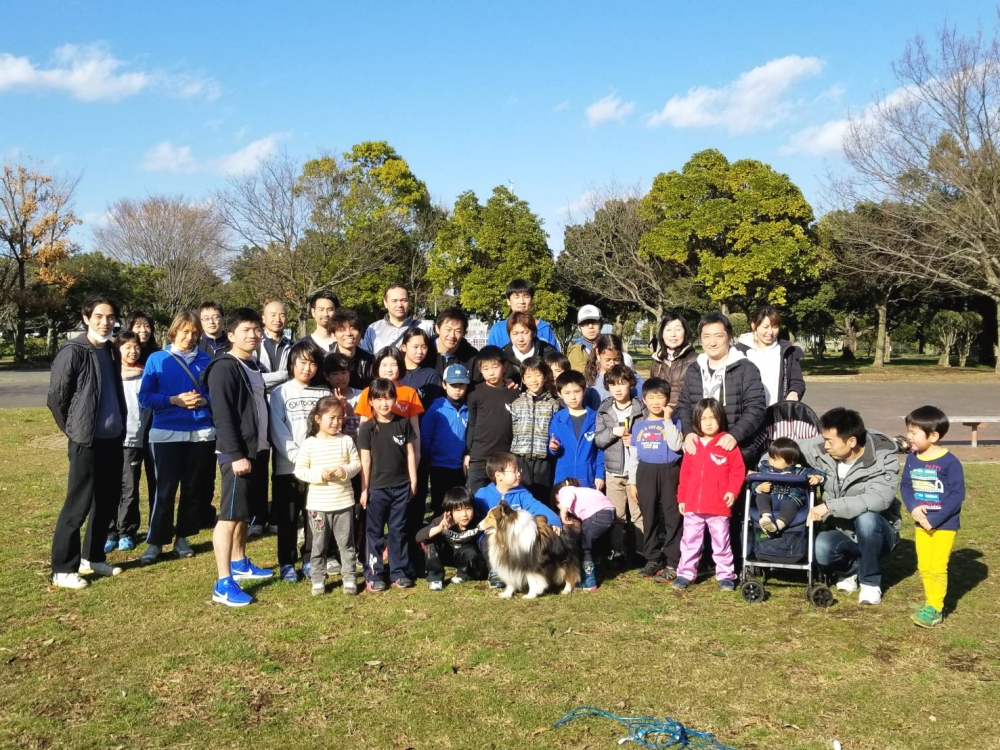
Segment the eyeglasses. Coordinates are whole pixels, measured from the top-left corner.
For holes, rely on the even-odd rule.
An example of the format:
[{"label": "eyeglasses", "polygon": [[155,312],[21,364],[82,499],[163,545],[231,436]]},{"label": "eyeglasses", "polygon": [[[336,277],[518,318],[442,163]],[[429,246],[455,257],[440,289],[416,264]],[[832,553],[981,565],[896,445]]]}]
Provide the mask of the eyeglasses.
[{"label": "eyeglasses", "polygon": [[504,471],[505,474],[509,473],[513,475],[520,475],[522,471],[518,468],[513,468],[507,467]]},{"label": "eyeglasses", "polygon": [[220,322],[222,318],[218,315],[214,315],[212,316],[201,316],[201,320],[205,322]]}]

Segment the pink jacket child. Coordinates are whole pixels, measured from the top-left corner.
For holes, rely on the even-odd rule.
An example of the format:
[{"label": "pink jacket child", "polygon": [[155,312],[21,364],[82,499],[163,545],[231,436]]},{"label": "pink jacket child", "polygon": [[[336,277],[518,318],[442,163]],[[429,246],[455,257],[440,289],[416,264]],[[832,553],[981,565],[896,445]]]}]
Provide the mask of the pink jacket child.
[{"label": "pink jacket child", "polygon": [[745,478],[745,467],[739,448],[727,451],[717,445],[726,432],[720,432],[709,439],[698,437],[694,453],[685,455],[681,467],[678,492],[678,506],[684,517],[684,525],[675,588],[684,589],[696,578],[705,527],[709,529],[716,568],[716,576],[722,590],[733,590],[735,586],[735,571],[729,531],[729,519],[732,514],[731,507],[738,497]]},{"label": "pink jacket child", "polygon": [[597,589],[596,567],[594,557],[594,550],[599,540],[611,530],[615,520],[614,505],[603,493],[595,489],[569,485],[560,488],[556,494],[556,504],[564,521],[570,512],[581,520],[581,535],[580,540],[584,575],[580,587],[592,591]]}]

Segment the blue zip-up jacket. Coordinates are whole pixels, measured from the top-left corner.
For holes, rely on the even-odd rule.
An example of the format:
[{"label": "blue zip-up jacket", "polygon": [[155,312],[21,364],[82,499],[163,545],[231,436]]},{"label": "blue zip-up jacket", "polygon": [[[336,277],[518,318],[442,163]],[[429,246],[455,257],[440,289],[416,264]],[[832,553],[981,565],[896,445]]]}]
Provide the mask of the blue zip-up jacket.
[{"label": "blue zip-up jacket", "polygon": [[462,468],[466,449],[467,430],[469,417],[467,405],[463,402],[456,404],[446,397],[439,397],[425,412],[421,426],[421,455],[428,458],[431,467],[458,469]]},{"label": "blue zip-up jacket", "polygon": [[203,383],[203,373],[213,359],[203,351],[198,350],[194,360],[187,364],[192,374],[199,382],[197,389],[185,370],[168,351],[162,350],[151,354],[145,366],[139,391],[138,398],[141,407],[153,411],[152,428],[184,432],[213,428],[212,412],[209,406],[193,409],[188,409],[170,404],[170,398],[196,389],[205,399],[209,399],[208,389]]},{"label": "blue zip-up jacket", "polygon": [[556,451],[549,450],[556,458],[553,486],[568,478],[577,478],[582,486],[593,488],[596,479],[605,480],[604,456],[594,440],[596,432],[596,411],[585,406],[587,414],[579,438],[576,435],[569,409],[562,409],[554,414],[550,423],[550,442],[553,435],[561,444]]},{"label": "blue zip-up jacket", "polygon": [[562,526],[559,516],[551,509],[539,501],[525,488],[519,485],[512,488],[503,496],[494,484],[489,484],[478,491],[475,496],[474,501],[475,518],[483,518],[489,510],[497,506],[503,500],[515,510],[522,509],[536,516],[544,516],[550,525],[558,527]]},{"label": "blue zip-up jacket", "polygon": [[[490,329],[487,340],[487,345],[492,345],[502,349],[511,342],[507,328],[507,317],[495,322]],[[544,341],[552,345],[560,352],[561,348],[549,322],[536,317],[536,337],[540,340]]]}]

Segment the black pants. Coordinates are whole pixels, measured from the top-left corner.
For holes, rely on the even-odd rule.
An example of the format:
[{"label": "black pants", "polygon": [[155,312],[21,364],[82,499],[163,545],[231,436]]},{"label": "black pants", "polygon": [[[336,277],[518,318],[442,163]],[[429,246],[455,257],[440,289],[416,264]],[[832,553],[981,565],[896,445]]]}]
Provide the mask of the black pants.
[{"label": "black pants", "polygon": [[482,553],[476,543],[466,544],[456,548],[443,540],[431,539],[425,544],[427,577],[428,581],[443,581],[445,574],[445,565],[450,565],[456,568],[458,574],[464,578],[474,580],[481,580],[486,577],[487,565]]},{"label": "black pants", "polygon": [[470,461],[467,479],[467,487],[474,496],[479,490],[493,482],[493,478],[488,476],[486,466],[487,462],[486,459],[472,459]]},{"label": "black pants", "polygon": [[[643,519],[643,555],[648,562],[664,562],[675,569],[679,563],[682,520],[678,507],[677,493],[679,477],[679,463],[651,464],[640,462],[637,467],[636,482],[639,504]],[[661,532],[664,538],[660,540]]]},{"label": "black pants", "polygon": [[526,487],[536,500],[551,508],[554,507],[552,496],[554,468],[554,462],[550,459],[533,459],[517,456],[518,465],[521,472],[521,486]]},{"label": "black pants", "polygon": [[606,509],[597,512],[588,518],[582,521],[581,538],[581,547],[583,562],[588,563],[593,562],[593,552],[603,538],[611,529],[615,521],[615,511],[611,509]]},{"label": "black pants", "polygon": [[[409,483],[395,487],[369,489],[367,515],[365,576],[367,581],[383,580],[384,570],[382,554],[384,548],[388,546],[389,582],[391,583],[410,575],[408,553],[405,537],[406,515],[409,502]],[[388,526],[388,536],[387,545],[384,530]]]},{"label": "black pants", "polygon": [[250,510],[251,518],[249,522],[251,526],[258,525],[266,527],[269,523],[268,492],[268,473],[270,469],[270,449],[257,452],[257,462],[262,468],[262,480],[255,485],[250,500]]},{"label": "black pants", "polygon": [[408,551],[408,556],[411,568],[418,577],[424,572],[424,555],[422,547],[415,540],[415,536],[424,525],[424,519],[426,512],[427,497],[430,467],[426,457],[422,457],[418,469],[417,493],[409,500],[407,511],[406,540]]},{"label": "black pants", "polygon": [[[216,441],[212,440],[206,444],[210,446],[207,450],[214,456],[210,466],[206,467],[200,478],[201,483],[197,493],[200,500],[198,515],[201,529],[209,529],[214,528],[218,515],[213,503],[215,491],[215,485],[217,462],[215,455]],[[153,471],[155,475],[155,463]]]},{"label": "black pants", "polygon": [[[123,459],[122,443],[123,437],[111,439],[95,439],[89,447],[68,440],[69,468],[66,499],[57,520],[52,542],[51,565],[53,573],[73,573],[79,569],[82,553],[91,562],[103,562],[107,559],[103,550],[111,519],[114,515],[120,495]],[[89,515],[89,521],[81,549],[80,532]]]},{"label": "black pants", "polygon": [[[207,485],[206,476],[214,476],[215,463],[214,442],[162,442],[150,444],[149,448],[154,458],[156,477],[156,487],[146,540],[148,544],[162,546],[171,543],[175,537],[195,536],[202,527],[200,515],[203,509]],[[177,500],[177,521],[174,525],[174,513],[175,499]],[[211,493],[207,501],[211,504]]]},{"label": "black pants", "polygon": [[[291,474],[272,475],[272,496],[271,519],[277,526],[277,553],[279,565],[294,565],[301,551],[302,563],[309,562],[311,556],[312,538],[312,528],[305,514],[308,485]],[[296,550],[297,533],[300,519],[303,523],[305,537],[304,544],[300,551]]]},{"label": "black pants", "polygon": [[116,514],[110,521],[108,538],[115,540],[126,536],[134,538],[138,533],[140,522],[139,484],[146,452],[143,448],[136,448],[124,447],[123,452],[123,467],[120,499]]},{"label": "black pants", "polygon": [[430,513],[432,518],[436,517],[443,512],[443,500],[448,491],[456,487],[462,487],[466,485],[466,476],[463,468],[454,469],[432,466],[430,470],[430,490],[431,506]]}]

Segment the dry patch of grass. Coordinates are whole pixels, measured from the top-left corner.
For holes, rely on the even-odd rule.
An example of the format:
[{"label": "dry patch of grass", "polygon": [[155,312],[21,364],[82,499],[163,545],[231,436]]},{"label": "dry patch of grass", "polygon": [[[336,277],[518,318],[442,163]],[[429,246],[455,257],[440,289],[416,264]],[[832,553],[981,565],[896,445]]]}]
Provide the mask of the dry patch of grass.
[{"label": "dry patch of grass", "polygon": [[[0,518],[0,576],[6,601],[0,612],[0,746],[50,748],[300,747],[377,748],[612,748],[623,732],[609,721],[587,720],[535,734],[578,705],[594,705],[622,715],[669,715],[743,750],[829,748],[836,737],[849,749],[993,747],[1000,732],[995,706],[1000,702],[1000,589],[986,568],[1000,551],[997,518],[1000,466],[969,467],[969,501],[952,566],[952,614],[941,629],[921,631],[909,624],[908,615],[923,600],[909,533],[886,568],[888,590],[882,606],[865,609],[849,598],[822,612],[805,603],[801,581],[773,585],[769,601],[752,607],[708,582],[679,594],[640,580],[631,571],[605,583],[597,593],[502,602],[482,585],[453,586],[436,595],[425,588],[348,599],[338,592],[314,599],[307,584],[259,583],[257,604],[239,611],[210,605],[213,565],[210,553],[138,569],[136,553],[115,553],[113,559],[130,567],[116,580],[97,580],[86,592],[51,591],[46,584],[48,543],[64,489],[65,458],[47,447],[54,429],[43,410],[0,411],[0,480],[5,506]],[[251,555],[261,564],[276,562],[272,536],[251,544]]]}]

